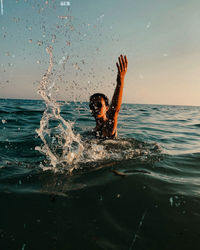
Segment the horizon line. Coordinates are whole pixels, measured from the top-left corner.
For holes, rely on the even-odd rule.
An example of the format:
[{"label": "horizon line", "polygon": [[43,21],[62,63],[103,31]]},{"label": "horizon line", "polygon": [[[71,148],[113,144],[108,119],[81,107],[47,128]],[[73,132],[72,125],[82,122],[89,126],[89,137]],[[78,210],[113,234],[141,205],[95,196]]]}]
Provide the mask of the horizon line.
[{"label": "horizon line", "polygon": [[[196,105],[180,104],[166,104],[150,103],[137,103],[125,102],[121,103],[124,104],[128,104],[143,105],[150,105],[165,106],[181,106],[196,107],[200,107],[200,105]],[[24,100],[37,101],[41,101],[46,102],[42,99],[38,99],[22,98],[4,98],[0,97],[0,100]],[[78,103],[90,103],[87,101],[75,101],[71,100],[73,101],[69,101],[67,102]],[[62,102],[66,102],[68,101],[62,100],[57,100],[55,101]]]}]

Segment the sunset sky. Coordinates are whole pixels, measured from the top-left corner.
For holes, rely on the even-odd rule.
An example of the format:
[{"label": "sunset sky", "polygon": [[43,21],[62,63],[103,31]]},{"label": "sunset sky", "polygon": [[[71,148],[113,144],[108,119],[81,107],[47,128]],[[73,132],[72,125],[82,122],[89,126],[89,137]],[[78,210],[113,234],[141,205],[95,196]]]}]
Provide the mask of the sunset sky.
[{"label": "sunset sky", "polygon": [[200,34],[199,30],[200,24],[200,0],[194,0],[102,0],[98,1],[92,0],[73,0],[69,1],[51,0],[46,1],[26,0],[1,0],[0,29],[0,98],[10,98],[41,99],[36,90],[49,65],[49,56],[46,52],[47,46],[52,46],[54,58],[54,65],[50,85],[55,85],[57,92],[56,98],[68,101],[74,100],[79,101],[87,101],[93,92],[103,92],[111,98],[115,86],[117,73],[116,66],[117,57],[121,54],[126,54],[129,62],[128,70],[125,82],[123,102],[128,103],[138,103],[184,105],[200,105]]}]

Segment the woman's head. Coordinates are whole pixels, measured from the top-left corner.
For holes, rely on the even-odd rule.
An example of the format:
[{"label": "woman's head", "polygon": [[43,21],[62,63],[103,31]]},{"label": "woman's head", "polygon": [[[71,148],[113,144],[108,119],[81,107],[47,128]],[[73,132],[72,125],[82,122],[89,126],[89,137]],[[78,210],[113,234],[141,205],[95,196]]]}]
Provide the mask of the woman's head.
[{"label": "woman's head", "polygon": [[104,116],[109,108],[109,102],[108,97],[101,93],[96,93],[91,96],[90,97],[90,101],[89,106],[93,116],[97,118],[100,118]]}]

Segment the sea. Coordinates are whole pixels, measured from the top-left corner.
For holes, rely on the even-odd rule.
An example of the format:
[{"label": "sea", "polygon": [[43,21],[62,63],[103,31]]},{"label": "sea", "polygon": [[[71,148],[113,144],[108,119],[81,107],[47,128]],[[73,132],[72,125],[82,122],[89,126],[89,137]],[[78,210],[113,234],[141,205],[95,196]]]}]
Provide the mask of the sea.
[{"label": "sea", "polygon": [[200,238],[200,107],[190,106],[147,105],[137,104],[122,104],[118,120],[118,139],[109,140],[98,140],[90,133],[95,126],[95,122],[90,113],[88,103],[53,101],[47,98],[43,100],[32,100],[0,99],[0,250],[111,250],[198,250]]}]

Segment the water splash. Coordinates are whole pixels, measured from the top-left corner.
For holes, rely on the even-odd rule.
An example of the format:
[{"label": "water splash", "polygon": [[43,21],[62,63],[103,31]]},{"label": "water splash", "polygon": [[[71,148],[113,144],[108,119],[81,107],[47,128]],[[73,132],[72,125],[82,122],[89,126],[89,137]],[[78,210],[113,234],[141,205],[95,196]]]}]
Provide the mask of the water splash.
[{"label": "water splash", "polygon": [[53,58],[52,47],[48,47],[46,50],[50,57],[49,65],[48,69],[46,73],[43,77],[40,83],[38,90],[38,94],[42,97],[45,102],[46,108],[43,114],[42,118],[40,122],[40,128],[35,130],[43,142],[43,145],[35,148],[45,155],[50,162],[50,168],[42,165],[43,169],[48,169],[53,167],[54,171],[56,171],[60,168],[65,168],[71,173],[75,167],[75,163],[79,161],[83,151],[83,146],[81,142],[80,135],[75,135],[72,129],[73,123],[68,122],[64,120],[60,113],[60,104],[53,97],[51,92],[55,84],[52,78]]},{"label": "water splash", "polygon": [[[84,164],[86,169],[88,163],[93,163],[94,166],[97,166],[103,164],[107,165],[108,162],[114,162],[118,161],[119,162],[128,160],[137,159],[144,162],[159,160],[161,151],[161,147],[155,143],[147,143],[138,141],[132,138],[122,138],[113,140],[112,139],[101,141],[96,139],[92,139],[83,141],[84,149],[82,156],[79,160],[79,164]],[[89,164],[90,168],[92,166]]]}]

